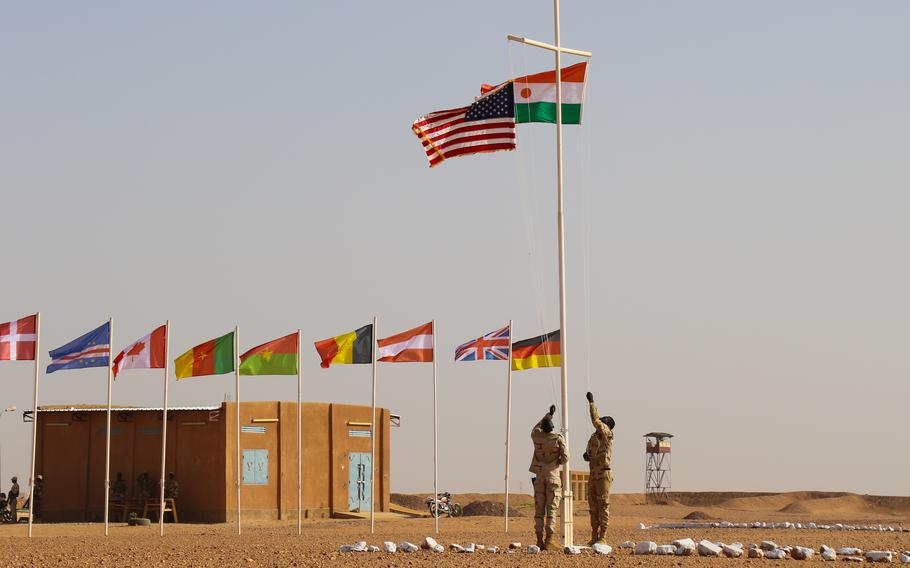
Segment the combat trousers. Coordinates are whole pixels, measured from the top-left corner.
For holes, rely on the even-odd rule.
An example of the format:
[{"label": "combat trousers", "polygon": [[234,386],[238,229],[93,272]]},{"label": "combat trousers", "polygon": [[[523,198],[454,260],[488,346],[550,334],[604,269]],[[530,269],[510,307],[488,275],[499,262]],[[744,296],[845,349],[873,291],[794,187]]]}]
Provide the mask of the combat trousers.
[{"label": "combat trousers", "polygon": [[559,472],[558,470],[546,475],[539,475],[534,482],[535,498],[535,532],[542,532],[544,529],[544,524],[546,519],[546,527],[550,532],[555,532],[555,518],[561,502],[562,490]]},{"label": "combat trousers", "polygon": [[588,499],[590,514],[592,533],[596,535],[601,531],[605,531],[609,523],[609,496],[613,478],[610,469],[602,472],[592,472],[588,484]]}]

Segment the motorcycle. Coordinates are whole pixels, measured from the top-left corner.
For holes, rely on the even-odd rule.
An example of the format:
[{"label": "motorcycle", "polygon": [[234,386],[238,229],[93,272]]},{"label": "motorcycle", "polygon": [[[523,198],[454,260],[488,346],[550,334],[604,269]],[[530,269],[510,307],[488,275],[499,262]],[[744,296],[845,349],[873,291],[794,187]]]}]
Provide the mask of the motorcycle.
[{"label": "motorcycle", "polygon": [[452,502],[450,492],[439,493],[439,499],[435,499],[432,495],[425,500],[432,517],[436,517],[442,514],[446,514],[450,517],[460,517],[462,513],[462,508],[460,504]]}]

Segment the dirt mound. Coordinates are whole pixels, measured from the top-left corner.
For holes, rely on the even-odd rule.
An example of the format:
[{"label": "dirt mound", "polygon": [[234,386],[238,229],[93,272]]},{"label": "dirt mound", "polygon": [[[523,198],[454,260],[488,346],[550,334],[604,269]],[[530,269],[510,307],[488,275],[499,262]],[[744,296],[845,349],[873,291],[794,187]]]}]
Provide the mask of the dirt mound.
[{"label": "dirt mound", "polygon": [[683,517],[684,519],[689,520],[709,520],[714,518],[710,515],[701,511],[696,510]]},{"label": "dirt mound", "polygon": [[[474,501],[463,507],[463,516],[491,516],[504,517],[504,504],[500,502],[496,502],[488,500],[482,501]],[[523,516],[515,508],[509,507],[509,516],[514,517]]]},{"label": "dirt mound", "polygon": [[391,503],[414,510],[421,511],[425,510],[427,506],[426,507],[425,497],[418,495],[395,493],[390,493],[390,499]]}]

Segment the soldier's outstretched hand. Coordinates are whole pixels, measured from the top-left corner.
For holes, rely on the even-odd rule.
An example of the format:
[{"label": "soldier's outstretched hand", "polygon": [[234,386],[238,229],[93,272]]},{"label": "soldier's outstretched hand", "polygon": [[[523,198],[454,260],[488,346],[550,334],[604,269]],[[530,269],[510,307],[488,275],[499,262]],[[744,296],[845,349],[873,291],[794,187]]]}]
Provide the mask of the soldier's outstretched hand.
[{"label": "soldier's outstretched hand", "polygon": [[553,416],[553,414],[554,416],[556,411],[556,407],[555,405],[551,405],[549,409],[549,415]]},{"label": "soldier's outstretched hand", "polygon": [[586,395],[586,397],[589,403],[593,403],[594,402],[594,398],[592,393],[591,392],[587,392]]}]

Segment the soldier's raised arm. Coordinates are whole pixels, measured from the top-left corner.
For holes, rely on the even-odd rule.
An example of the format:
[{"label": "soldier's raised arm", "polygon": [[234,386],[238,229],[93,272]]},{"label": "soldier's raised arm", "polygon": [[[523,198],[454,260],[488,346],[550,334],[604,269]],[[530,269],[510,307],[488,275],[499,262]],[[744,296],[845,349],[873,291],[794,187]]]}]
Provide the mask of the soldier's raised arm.
[{"label": "soldier's raised arm", "polygon": [[592,424],[600,436],[605,441],[610,436],[611,432],[610,428],[601,420],[598,410],[594,402],[593,395],[590,391],[586,395],[589,405],[590,416]]},{"label": "soldier's raised arm", "polygon": [[556,409],[555,405],[551,405],[547,414],[536,424],[532,430],[532,435],[545,432],[542,427],[545,421],[551,421]]}]

